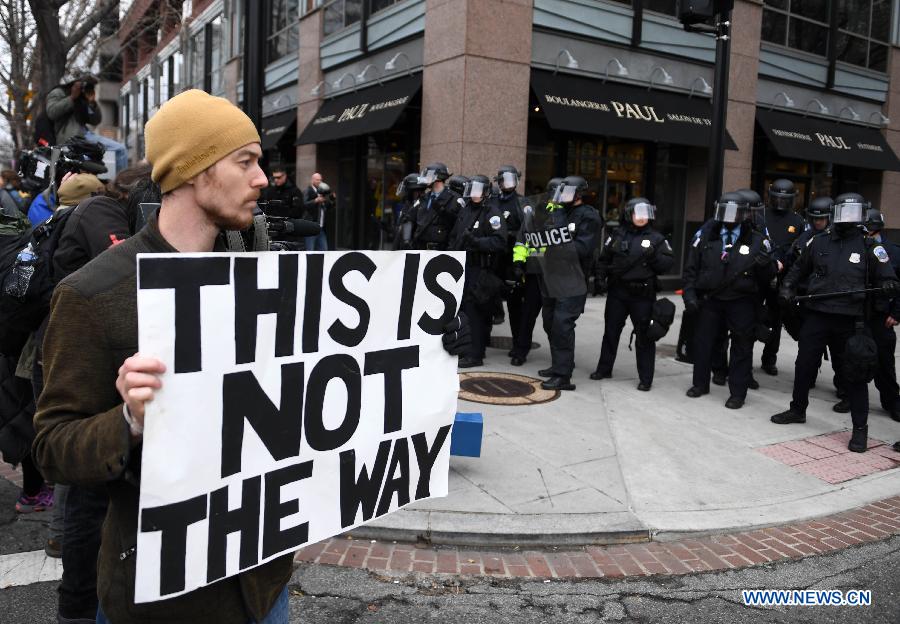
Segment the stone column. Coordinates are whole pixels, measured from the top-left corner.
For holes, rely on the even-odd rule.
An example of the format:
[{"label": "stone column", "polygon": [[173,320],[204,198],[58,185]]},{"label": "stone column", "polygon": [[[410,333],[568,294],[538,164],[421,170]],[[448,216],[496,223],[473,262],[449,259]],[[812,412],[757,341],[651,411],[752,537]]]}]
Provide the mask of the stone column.
[{"label": "stone column", "polygon": [[738,147],[738,151],[726,150],[723,183],[723,190],[727,191],[750,186],[753,151],[753,142],[756,106],[762,11],[762,0],[736,0],[732,16],[732,34],[729,75],[729,97],[727,115],[727,128]]},{"label": "stone column", "polygon": [[[889,62],[889,72],[890,82],[888,95],[883,112],[890,120],[885,132],[887,141],[896,154],[900,154],[900,49],[892,46]],[[900,206],[896,200],[900,195],[900,172],[885,171],[882,175],[880,195],[872,198],[873,205],[883,212],[887,229],[894,230],[900,229]]]},{"label": "stone column", "polygon": [[[533,0],[427,0],[425,23],[421,147],[422,164],[432,161],[445,162],[453,173],[494,175],[500,164],[513,164],[524,172],[526,159],[528,98],[530,75]],[[502,24],[507,36],[498,36],[498,24]]]},{"label": "stone column", "polygon": [[[320,61],[320,47],[323,11],[317,10],[302,17],[299,23],[299,57],[298,80],[297,133],[301,133],[309,122],[313,119],[321,104],[322,100],[311,92],[323,78]],[[311,175],[318,169],[318,150],[315,144],[297,146],[295,179],[298,187],[305,188]],[[320,90],[320,95],[324,95],[327,89],[323,86]]]}]

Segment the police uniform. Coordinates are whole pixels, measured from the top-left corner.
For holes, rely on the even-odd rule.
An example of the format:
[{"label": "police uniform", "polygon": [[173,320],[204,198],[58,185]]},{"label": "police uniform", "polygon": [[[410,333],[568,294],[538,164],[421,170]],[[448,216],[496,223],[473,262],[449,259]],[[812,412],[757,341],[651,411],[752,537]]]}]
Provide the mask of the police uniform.
[{"label": "police uniform", "polygon": [[477,203],[468,200],[460,210],[450,237],[450,249],[466,251],[465,276],[462,309],[471,322],[471,350],[468,360],[460,360],[460,366],[480,365],[484,357],[491,326],[492,306],[496,295],[484,291],[489,288],[494,288],[500,279],[494,271],[497,256],[505,252],[507,232],[505,223],[496,205],[488,201]]},{"label": "police uniform", "polygon": [[[772,245],[772,257],[786,266],[792,245],[809,227],[807,221],[800,215],[793,211],[780,211],[768,206],[766,210],[765,223],[767,234]],[[778,288],[766,287],[764,294],[764,300],[768,322],[771,332],[770,338],[766,341],[761,358],[763,368],[769,372],[778,372],[775,368],[780,342],[782,326],[781,310],[778,300]]]},{"label": "police uniform", "polygon": [[410,219],[413,224],[413,230],[410,245],[412,249],[446,251],[450,243],[452,231],[460,210],[459,195],[445,186],[439,193],[428,191],[424,192],[410,211]]},{"label": "police uniform", "polygon": [[[530,352],[534,326],[543,306],[536,263],[526,261],[529,255],[523,238],[525,228],[522,197],[513,191],[512,193],[502,194],[495,199],[498,207],[506,222],[508,234],[507,253],[504,257],[504,274],[515,282],[515,286],[507,297],[507,303],[513,346],[509,354],[513,365],[522,365]],[[513,267],[519,267],[520,271],[515,271]],[[517,266],[517,262],[524,263]]]},{"label": "police uniform", "polygon": [[593,378],[611,377],[620,338],[627,317],[631,317],[636,339],[635,351],[639,378],[642,388],[649,389],[653,381],[655,356],[655,343],[644,335],[650,322],[657,289],[657,277],[670,270],[674,262],[672,248],[663,235],[649,226],[640,228],[627,226],[618,228],[605,242],[598,261],[597,274],[608,282],[608,292],[605,311],[605,328],[599,361]]},{"label": "police uniform", "polygon": [[746,223],[733,225],[715,222],[702,228],[694,238],[684,272],[684,298],[686,306],[697,308],[697,330],[694,340],[694,355],[693,384],[688,396],[697,396],[708,393],[713,349],[723,325],[731,332],[731,347],[728,371],[728,383],[731,396],[727,407],[741,407],[751,380],[752,356],[760,285],[774,276],[776,269],[770,253],[771,246],[765,236]]},{"label": "police uniform", "polygon": [[[885,326],[888,317],[900,321],[900,297],[890,297],[883,295],[876,295],[873,300],[872,312],[868,325],[878,349],[878,366],[874,379],[874,383],[879,393],[880,403],[883,409],[889,413],[894,420],[900,420],[900,388],[897,383],[895,361],[896,336],[894,328]],[[890,264],[896,275],[900,276],[900,247],[879,234],[874,240],[885,249],[890,259]]]},{"label": "police uniform", "polygon": [[[807,292],[811,295],[864,289],[867,284],[883,286],[896,280],[887,250],[875,241],[867,240],[859,227],[853,227],[843,232],[833,227],[809,240],[805,250],[794,263],[784,280],[782,298],[795,294],[802,281],[808,280]],[[809,388],[816,376],[820,358],[827,346],[830,350],[836,372],[842,369],[844,351],[848,340],[856,331],[856,323],[861,322],[865,313],[866,295],[858,294],[804,302],[804,319],[800,334],[792,399],[789,411],[772,417],[775,423],[804,422],[808,399]],[[842,388],[850,402],[850,410],[854,428],[866,428],[868,412],[867,383],[844,380]],[[777,418],[789,413],[791,419]]]},{"label": "police uniform", "polygon": [[[587,294],[585,276],[590,268],[596,243],[597,232],[601,226],[601,220],[596,208],[583,203],[578,205],[570,205],[559,207],[550,212],[547,222],[547,229],[566,230],[571,233],[572,242],[566,243],[574,248],[580,270],[580,276],[572,276],[554,275],[549,259],[544,265],[542,293],[544,294],[542,313],[544,328],[550,338],[551,356],[551,368],[540,371],[542,376],[569,380],[574,369],[575,325],[578,318],[583,312]],[[546,282],[558,279],[574,279],[580,279],[584,285],[583,294],[565,297],[552,297],[552,287]],[[548,254],[555,250],[548,250]]]}]

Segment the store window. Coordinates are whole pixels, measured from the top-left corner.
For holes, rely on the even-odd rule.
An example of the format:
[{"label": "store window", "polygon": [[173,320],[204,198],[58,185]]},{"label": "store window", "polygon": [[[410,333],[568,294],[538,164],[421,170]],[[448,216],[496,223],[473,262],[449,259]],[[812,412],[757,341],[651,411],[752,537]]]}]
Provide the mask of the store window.
[{"label": "store window", "polygon": [[891,0],[838,0],[838,7],[836,53],[837,60],[882,72],[886,72],[888,56],[891,18]]},{"label": "store window", "polygon": [[323,30],[323,36],[327,36],[337,32],[360,21],[362,14],[362,4],[363,0],[333,0],[324,7]]},{"label": "store window", "polygon": [[765,0],[761,37],[765,41],[825,57],[828,51],[829,31],[829,2],[825,0]]},{"label": "store window", "polygon": [[272,0],[268,26],[267,63],[271,63],[286,56],[296,55],[299,47],[299,9],[297,0]]}]

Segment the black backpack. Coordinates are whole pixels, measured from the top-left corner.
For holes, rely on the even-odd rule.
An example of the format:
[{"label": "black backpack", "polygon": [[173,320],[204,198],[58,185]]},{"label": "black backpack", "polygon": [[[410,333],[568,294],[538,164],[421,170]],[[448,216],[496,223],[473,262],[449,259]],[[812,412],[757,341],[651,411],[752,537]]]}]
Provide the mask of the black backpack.
[{"label": "black backpack", "polygon": [[50,299],[57,281],[53,274],[53,257],[66,223],[75,207],[57,210],[49,219],[38,225],[31,231],[4,241],[0,240],[0,353],[10,356],[18,356],[31,333],[37,330],[49,312]]}]

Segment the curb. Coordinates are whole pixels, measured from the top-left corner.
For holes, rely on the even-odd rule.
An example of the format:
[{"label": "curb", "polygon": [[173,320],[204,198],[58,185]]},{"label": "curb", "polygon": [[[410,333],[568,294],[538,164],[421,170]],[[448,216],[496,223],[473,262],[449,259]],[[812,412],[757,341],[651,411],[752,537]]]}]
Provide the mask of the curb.
[{"label": "curb", "polygon": [[295,556],[295,564],[305,563],[360,568],[376,572],[409,573],[542,579],[565,578],[612,578],[686,574],[743,568],[831,553],[862,544],[880,541],[900,534],[900,495],[824,518],[775,527],[670,541],[654,541],[606,546],[585,545],[567,550],[526,550],[521,548],[485,551],[476,548],[440,547],[359,539],[358,534],[337,537],[304,547]]}]

